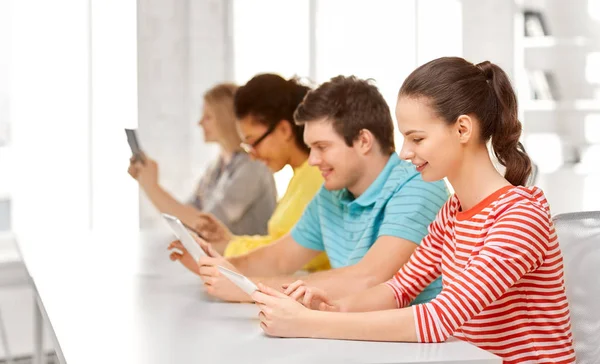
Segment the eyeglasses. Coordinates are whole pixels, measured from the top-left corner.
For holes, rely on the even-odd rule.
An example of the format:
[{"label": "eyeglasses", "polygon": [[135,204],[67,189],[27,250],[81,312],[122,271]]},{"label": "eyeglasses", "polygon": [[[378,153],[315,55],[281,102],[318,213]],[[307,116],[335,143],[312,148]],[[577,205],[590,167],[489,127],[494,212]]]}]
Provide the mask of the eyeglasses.
[{"label": "eyeglasses", "polygon": [[250,144],[251,143],[246,143],[244,142],[240,143],[240,147],[247,153],[251,153],[264,139],[274,131],[278,123],[275,123],[270,126],[269,127],[264,134],[260,136],[257,140]]}]

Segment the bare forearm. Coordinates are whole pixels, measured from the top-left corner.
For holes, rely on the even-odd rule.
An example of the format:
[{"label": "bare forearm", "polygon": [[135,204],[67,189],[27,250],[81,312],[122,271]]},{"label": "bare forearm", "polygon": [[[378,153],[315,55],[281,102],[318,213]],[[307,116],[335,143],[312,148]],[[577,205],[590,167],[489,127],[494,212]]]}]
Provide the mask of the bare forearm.
[{"label": "bare forearm", "polygon": [[288,280],[283,283],[290,283],[299,279],[303,280],[307,286],[311,286],[319,288],[327,292],[331,298],[336,299],[355,294],[359,294],[384,280],[376,272],[372,272],[358,265],[340,268],[323,271],[301,276],[295,276],[281,277],[281,280]]},{"label": "bare forearm", "polygon": [[347,296],[336,301],[336,304],[345,312],[361,312],[378,311],[396,309],[397,305],[394,293],[386,284],[380,284],[365,291],[364,291],[351,295]]},{"label": "bare forearm", "polygon": [[172,215],[177,217],[186,225],[190,227],[194,227],[194,222],[197,210],[191,206],[186,205],[179,202],[175,199],[159,185],[157,183],[156,185],[148,186],[144,188],[146,194],[153,204],[160,212]]},{"label": "bare forearm", "polygon": [[315,311],[311,311],[310,318],[306,324],[305,332],[307,337],[320,338],[352,340],[379,341],[402,342],[416,342],[417,340],[415,321],[412,308],[406,308],[402,309],[397,309],[358,313],[346,313]]},{"label": "bare forearm", "polygon": [[259,248],[248,253],[240,256],[228,258],[229,262],[231,263],[243,274],[250,277],[254,277],[265,276],[265,277],[281,275],[288,273],[283,271],[277,261],[277,254],[269,253],[270,246]]}]

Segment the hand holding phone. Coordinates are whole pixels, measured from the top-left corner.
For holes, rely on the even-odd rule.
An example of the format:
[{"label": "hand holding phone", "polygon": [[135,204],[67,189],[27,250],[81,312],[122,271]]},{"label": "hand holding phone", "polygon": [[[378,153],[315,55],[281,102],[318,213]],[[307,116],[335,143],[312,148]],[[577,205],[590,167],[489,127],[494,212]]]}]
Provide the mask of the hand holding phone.
[{"label": "hand holding phone", "polygon": [[137,134],[135,129],[125,129],[126,134],[128,143],[135,161],[140,161],[143,165],[145,162],[144,154],[139,145],[139,143],[137,138]]}]

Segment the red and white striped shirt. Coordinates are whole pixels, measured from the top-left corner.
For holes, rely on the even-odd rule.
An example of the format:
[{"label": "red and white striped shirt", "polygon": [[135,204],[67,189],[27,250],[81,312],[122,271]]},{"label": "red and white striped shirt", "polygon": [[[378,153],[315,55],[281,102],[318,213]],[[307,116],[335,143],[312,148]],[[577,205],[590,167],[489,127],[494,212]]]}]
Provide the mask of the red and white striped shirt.
[{"label": "red and white striped shirt", "polygon": [[575,361],[569,311],[563,279],[563,262],[547,201],[542,191],[535,187],[530,188],[508,186],[495,192],[468,211],[460,211],[460,202],[455,195],[443,206],[434,222],[430,225],[428,234],[409,260],[387,284],[393,289],[399,307],[406,307],[419,292],[441,274],[443,285],[441,293],[429,303],[413,306],[418,340],[422,342],[441,342],[452,336],[471,343],[503,358],[505,363],[570,363]]}]

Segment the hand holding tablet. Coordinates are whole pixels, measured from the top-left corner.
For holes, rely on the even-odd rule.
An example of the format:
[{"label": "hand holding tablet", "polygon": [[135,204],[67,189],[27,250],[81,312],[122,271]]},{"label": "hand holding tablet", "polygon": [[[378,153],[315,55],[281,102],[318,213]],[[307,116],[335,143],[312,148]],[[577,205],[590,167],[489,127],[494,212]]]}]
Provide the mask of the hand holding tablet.
[{"label": "hand holding tablet", "polygon": [[180,240],[182,244],[185,248],[191,255],[196,262],[201,256],[207,256],[207,254],[195,240],[190,233],[179,219],[173,216],[163,213],[162,215],[165,220],[176,237]]},{"label": "hand holding tablet", "polygon": [[233,283],[243,291],[249,295],[250,295],[255,291],[259,289],[251,280],[244,276],[221,266],[217,266],[218,271],[221,273]]}]

